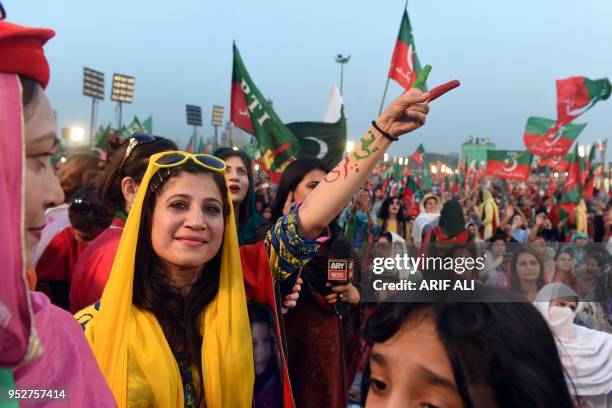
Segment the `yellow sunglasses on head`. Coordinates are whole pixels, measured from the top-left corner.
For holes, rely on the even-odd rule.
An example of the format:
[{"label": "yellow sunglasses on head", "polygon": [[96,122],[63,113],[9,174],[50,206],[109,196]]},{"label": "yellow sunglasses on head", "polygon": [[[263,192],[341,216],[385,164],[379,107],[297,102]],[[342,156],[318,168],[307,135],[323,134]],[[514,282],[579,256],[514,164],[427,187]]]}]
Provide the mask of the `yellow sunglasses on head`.
[{"label": "yellow sunglasses on head", "polygon": [[206,154],[195,154],[179,151],[169,151],[152,155],[150,160],[159,168],[170,168],[179,166],[184,164],[190,160],[199,165],[209,170],[220,173],[225,173],[226,167],[226,163],[222,160],[214,156]]}]

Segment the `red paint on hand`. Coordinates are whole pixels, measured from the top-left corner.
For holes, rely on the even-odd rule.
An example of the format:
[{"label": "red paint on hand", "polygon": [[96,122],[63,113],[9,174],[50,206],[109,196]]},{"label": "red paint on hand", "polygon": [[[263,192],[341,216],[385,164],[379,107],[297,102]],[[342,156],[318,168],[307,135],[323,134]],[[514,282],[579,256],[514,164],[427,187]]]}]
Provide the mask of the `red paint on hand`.
[{"label": "red paint on hand", "polygon": [[438,86],[429,91],[430,94],[429,101],[430,102],[438,98],[453,89],[459,86],[461,82],[457,80],[453,80]]}]

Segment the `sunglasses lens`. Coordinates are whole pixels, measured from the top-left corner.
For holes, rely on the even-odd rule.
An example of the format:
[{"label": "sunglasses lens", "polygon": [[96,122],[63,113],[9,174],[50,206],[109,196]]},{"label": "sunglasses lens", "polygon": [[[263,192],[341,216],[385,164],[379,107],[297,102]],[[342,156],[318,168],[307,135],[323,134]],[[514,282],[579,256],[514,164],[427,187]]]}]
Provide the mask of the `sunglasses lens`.
[{"label": "sunglasses lens", "polygon": [[213,156],[200,154],[195,156],[195,159],[202,164],[219,170],[223,170],[225,167],[225,162],[218,158]]},{"label": "sunglasses lens", "polygon": [[155,136],[145,133],[137,132],[132,135],[132,138],[136,140],[139,144],[144,143],[150,143],[155,141],[156,140]]},{"label": "sunglasses lens", "polygon": [[173,154],[168,154],[161,157],[157,159],[156,163],[160,165],[170,165],[178,163],[186,157],[182,154],[176,153],[171,153]]},{"label": "sunglasses lens", "polygon": [[92,209],[92,205],[90,202],[83,200],[79,198],[77,198],[71,202],[70,206],[70,210],[77,213],[86,213],[91,211]]}]

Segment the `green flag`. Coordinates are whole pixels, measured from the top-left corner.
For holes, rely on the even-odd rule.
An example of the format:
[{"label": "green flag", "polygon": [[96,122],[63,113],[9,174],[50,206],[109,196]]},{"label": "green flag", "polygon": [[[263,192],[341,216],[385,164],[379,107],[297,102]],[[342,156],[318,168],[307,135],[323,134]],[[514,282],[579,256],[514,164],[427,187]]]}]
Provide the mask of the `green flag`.
[{"label": "green flag", "polygon": [[527,123],[526,128],[523,136],[525,145],[528,150],[534,154],[540,156],[563,156],[568,152],[574,142],[587,124],[573,124],[569,123],[564,126],[559,126],[559,124],[553,120],[535,117],[529,117]]},{"label": "green flag", "polygon": [[99,148],[104,150],[106,147],[108,139],[113,130],[112,129],[110,123],[104,128],[101,126],[95,136],[95,140],[94,147]]},{"label": "green flag", "polygon": [[146,120],[142,122],[142,127],[144,131],[148,133],[152,133],[153,131],[153,127],[152,116],[149,116]]},{"label": "green flag", "polygon": [[282,171],[292,158],[297,157],[299,150],[299,141],[283,123],[274,111],[271,105],[261,93],[252,80],[245,67],[235,43],[232,50],[234,55],[231,94],[231,122],[238,127],[256,137],[263,154],[263,162],[267,169],[276,172]]},{"label": "green flag", "polygon": [[312,157],[321,159],[331,168],[335,167],[342,159],[345,151],[347,134],[346,119],[342,108],[342,113],[340,118],[336,123],[316,122],[294,122],[286,125],[299,141],[300,149],[297,158]]}]

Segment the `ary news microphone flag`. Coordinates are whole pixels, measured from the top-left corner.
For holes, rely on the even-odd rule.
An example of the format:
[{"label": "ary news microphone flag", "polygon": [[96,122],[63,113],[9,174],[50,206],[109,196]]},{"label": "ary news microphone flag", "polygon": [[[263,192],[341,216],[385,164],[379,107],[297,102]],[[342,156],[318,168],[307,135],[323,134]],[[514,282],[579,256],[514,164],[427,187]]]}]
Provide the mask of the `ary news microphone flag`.
[{"label": "ary news microphone flag", "polygon": [[328,256],[328,267],[327,280],[332,283],[343,284],[348,282],[352,268],[352,260],[351,243],[345,238],[337,238],[332,244]]}]

